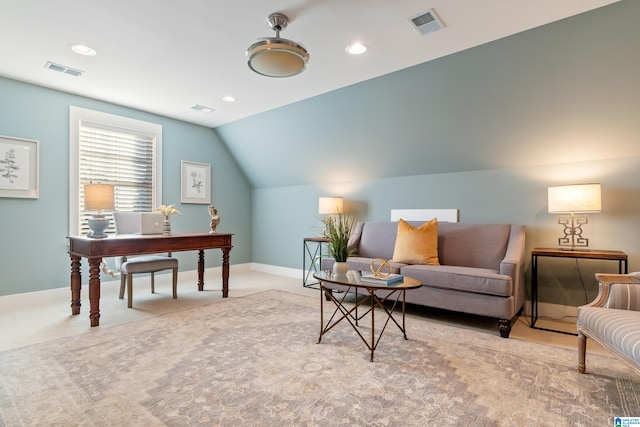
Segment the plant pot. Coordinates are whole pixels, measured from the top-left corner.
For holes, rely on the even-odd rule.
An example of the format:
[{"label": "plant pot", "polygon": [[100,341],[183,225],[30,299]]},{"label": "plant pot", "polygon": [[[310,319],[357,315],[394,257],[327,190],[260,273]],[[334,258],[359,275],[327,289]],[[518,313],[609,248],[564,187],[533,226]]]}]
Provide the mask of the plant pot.
[{"label": "plant pot", "polygon": [[349,270],[348,263],[346,262],[335,262],[333,266],[333,270],[336,275],[346,275],[347,271]]}]

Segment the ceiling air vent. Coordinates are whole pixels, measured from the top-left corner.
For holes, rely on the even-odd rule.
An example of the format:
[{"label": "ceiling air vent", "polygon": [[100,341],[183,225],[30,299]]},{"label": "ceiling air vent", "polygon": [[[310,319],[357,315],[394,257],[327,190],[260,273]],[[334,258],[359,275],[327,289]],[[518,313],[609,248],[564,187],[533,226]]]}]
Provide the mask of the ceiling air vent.
[{"label": "ceiling air vent", "polygon": [[427,11],[419,14],[415,16],[408,18],[414,28],[422,35],[440,30],[445,27],[435,13],[434,9],[430,9]]},{"label": "ceiling air vent", "polygon": [[191,106],[192,109],[205,113],[210,113],[214,111],[215,111],[215,109],[198,104]]},{"label": "ceiling air vent", "polygon": [[80,70],[69,67],[54,63],[49,61],[45,64],[45,68],[63,73],[76,77],[82,76],[81,75],[85,72]]}]

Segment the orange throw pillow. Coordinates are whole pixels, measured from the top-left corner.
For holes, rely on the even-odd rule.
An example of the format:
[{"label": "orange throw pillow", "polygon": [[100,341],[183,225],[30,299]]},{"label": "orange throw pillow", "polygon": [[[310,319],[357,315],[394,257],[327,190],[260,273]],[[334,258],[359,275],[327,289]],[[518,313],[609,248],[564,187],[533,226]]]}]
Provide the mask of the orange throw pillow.
[{"label": "orange throw pillow", "polygon": [[437,218],[433,219],[416,228],[402,219],[398,220],[398,229],[394,252],[392,261],[407,264],[416,264],[439,265],[438,252],[438,229]]}]

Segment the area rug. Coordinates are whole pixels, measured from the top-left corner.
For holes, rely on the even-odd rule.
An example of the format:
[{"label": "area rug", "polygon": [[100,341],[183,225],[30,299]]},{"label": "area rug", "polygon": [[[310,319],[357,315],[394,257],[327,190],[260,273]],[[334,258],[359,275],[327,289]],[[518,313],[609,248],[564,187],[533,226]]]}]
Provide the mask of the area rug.
[{"label": "area rug", "polygon": [[[587,375],[577,373],[575,351],[535,344],[440,323],[412,315],[407,317],[408,341],[392,323],[380,341],[373,363],[369,361],[369,350],[347,323],[336,326],[317,344],[319,329],[319,299],[278,291],[268,291],[244,297],[220,300],[208,305],[109,328],[93,328],[80,335],[0,353],[0,425],[5,426],[443,426],[610,426],[614,416],[640,416],[640,379],[618,360],[589,354]],[[366,337],[368,326],[360,325]]]}]

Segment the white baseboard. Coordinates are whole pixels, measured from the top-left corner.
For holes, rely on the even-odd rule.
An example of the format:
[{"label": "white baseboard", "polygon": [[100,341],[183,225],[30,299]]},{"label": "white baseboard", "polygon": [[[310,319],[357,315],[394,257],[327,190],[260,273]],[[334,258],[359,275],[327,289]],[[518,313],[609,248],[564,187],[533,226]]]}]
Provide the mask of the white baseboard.
[{"label": "white baseboard", "polygon": [[302,269],[289,268],[270,265],[257,263],[251,263],[251,269],[254,271],[289,277],[302,279],[303,273]]}]

